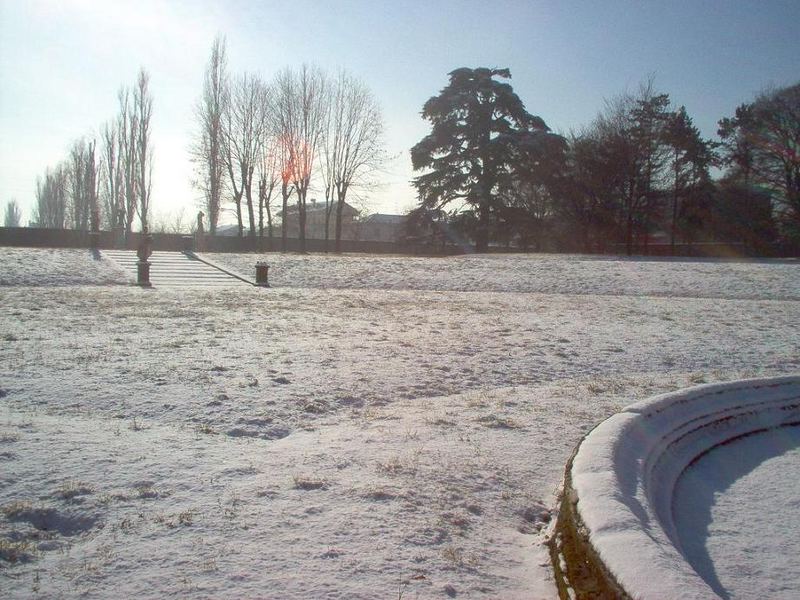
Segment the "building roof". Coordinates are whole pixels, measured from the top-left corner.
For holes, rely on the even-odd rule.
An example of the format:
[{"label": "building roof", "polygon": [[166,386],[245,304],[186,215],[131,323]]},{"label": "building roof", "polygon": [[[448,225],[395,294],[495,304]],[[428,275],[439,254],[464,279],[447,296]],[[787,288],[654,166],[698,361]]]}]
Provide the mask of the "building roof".
[{"label": "building roof", "polygon": [[[319,212],[324,211],[326,207],[325,202],[318,202],[315,200],[309,200],[306,204],[306,213]],[[360,211],[345,201],[343,210],[343,214],[347,216],[354,216],[358,215]],[[297,204],[292,204],[287,207],[287,213],[290,215],[298,213],[298,208]],[[278,216],[282,216],[283,211],[279,211]],[[332,211],[335,212],[335,205]]]},{"label": "building roof", "polygon": [[364,223],[386,224],[397,225],[402,225],[407,221],[408,217],[407,215],[399,215],[376,213],[371,215],[370,215],[363,220]]},{"label": "building roof", "polygon": [[[230,224],[228,225],[218,225],[216,229],[216,235],[221,236],[238,236],[238,224]],[[246,234],[250,227],[245,227],[244,232]]]}]

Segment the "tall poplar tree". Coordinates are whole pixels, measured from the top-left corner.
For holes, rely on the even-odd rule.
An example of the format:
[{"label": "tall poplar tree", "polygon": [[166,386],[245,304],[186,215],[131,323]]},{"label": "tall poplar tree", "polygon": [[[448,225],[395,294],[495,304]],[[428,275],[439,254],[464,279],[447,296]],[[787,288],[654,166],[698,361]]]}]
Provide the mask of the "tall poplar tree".
[{"label": "tall poplar tree", "polygon": [[199,132],[192,148],[192,152],[199,177],[195,184],[204,194],[204,206],[208,221],[210,234],[215,235],[220,213],[221,200],[224,186],[225,167],[224,120],[230,97],[229,82],[227,70],[226,45],[225,37],[217,37],[213,42],[211,54],[204,76],[203,91],[195,110],[195,117],[199,127]]}]

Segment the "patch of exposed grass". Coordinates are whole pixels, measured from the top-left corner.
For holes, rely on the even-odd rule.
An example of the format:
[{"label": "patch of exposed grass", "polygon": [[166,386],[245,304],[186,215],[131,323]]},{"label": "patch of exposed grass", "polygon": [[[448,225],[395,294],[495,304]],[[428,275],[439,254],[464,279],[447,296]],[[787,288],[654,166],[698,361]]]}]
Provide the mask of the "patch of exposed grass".
[{"label": "patch of exposed grass", "polygon": [[212,426],[206,423],[200,423],[195,428],[195,432],[198,434],[214,435],[218,433]]},{"label": "patch of exposed grass", "polygon": [[524,427],[521,424],[513,418],[500,415],[491,414],[483,417],[479,417],[477,421],[485,426],[490,428],[507,429],[520,429]]},{"label": "patch of exposed grass", "polygon": [[134,489],[139,498],[144,499],[156,498],[159,497],[159,493],[152,485],[148,484],[142,484],[134,487]]},{"label": "patch of exposed grass", "polygon": [[12,520],[18,520],[22,518],[31,511],[32,507],[31,503],[26,501],[15,501],[0,507],[0,510],[7,519]]},{"label": "patch of exposed grass", "polygon": [[293,475],[293,483],[295,489],[306,490],[310,490],[323,489],[328,487],[328,482],[324,479],[310,476],[295,474],[297,475]]},{"label": "patch of exposed grass", "polygon": [[377,469],[381,472],[386,474],[395,475],[401,474],[407,471],[407,466],[400,456],[394,456],[386,460],[377,462]]},{"label": "patch of exposed grass", "polygon": [[376,487],[372,487],[365,490],[360,494],[363,499],[373,501],[389,501],[398,498],[397,494],[384,488]]},{"label": "patch of exposed grass", "polygon": [[473,567],[479,563],[478,558],[475,554],[464,551],[462,548],[456,546],[450,545],[444,548],[441,553],[443,559],[447,562],[456,567]]},{"label": "patch of exposed grass", "polygon": [[456,423],[451,419],[447,418],[446,413],[444,414],[436,415],[432,417],[425,417],[425,423],[431,426],[449,427],[453,427]]},{"label": "patch of exposed grass", "polygon": [[702,384],[707,382],[707,379],[704,373],[694,373],[690,375],[689,381],[693,384]]},{"label": "patch of exposed grass", "polygon": [[36,549],[33,543],[27,540],[17,541],[12,541],[4,538],[0,538],[0,560],[13,564],[15,563],[28,561],[34,557],[36,553]]},{"label": "patch of exposed grass", "polygon": [[169,514],[159,514],[154,517],[154,522],[165,525],[168,529],[173,529],[179,526],[191,526],[194,522],[194,512],[191,510],[187,510],[179,513]]},{"label": "patch of exposed grass", "polygon": [[67,480],[62,483],[57,492],[57,494],[61,499],[69,500],[79,496],[92,494],[94,491],[94,487],[89,484],[76,480]]}]

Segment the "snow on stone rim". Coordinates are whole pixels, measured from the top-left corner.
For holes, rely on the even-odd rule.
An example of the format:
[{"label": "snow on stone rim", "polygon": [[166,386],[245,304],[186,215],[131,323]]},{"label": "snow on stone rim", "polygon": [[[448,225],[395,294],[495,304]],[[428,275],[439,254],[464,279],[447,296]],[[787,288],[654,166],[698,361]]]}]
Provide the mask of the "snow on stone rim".
[{"label": "snow on stone rim", "polygon": [[582,526],[588,533],[588,541],[607,573],[632,598],[708,598],[717,595],[684,558],[672,516],[672,498],[678,478],[691,463],[715,447],[746,435],[800,421],[800,375],[775,378],[744,380],[729,383],[706,385],[657,396],[633,405],[603,422],[584,439],[574,457],[568,475],[571,499]]}]

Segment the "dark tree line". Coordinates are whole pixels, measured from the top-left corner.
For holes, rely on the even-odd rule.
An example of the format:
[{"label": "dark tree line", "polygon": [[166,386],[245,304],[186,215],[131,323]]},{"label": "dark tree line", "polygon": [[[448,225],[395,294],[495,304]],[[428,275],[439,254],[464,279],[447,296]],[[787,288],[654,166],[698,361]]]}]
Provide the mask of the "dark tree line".
[{"label": "dark tree line", "polygon": [[720,120],[719,134],[722,140],[722,158],[727,169],[725,183],[743,197],[738,200],[746,205],[749,210],[763,206],[765,197],[769,198],[776,226],[782,239],[800,246],[800,83],[792,86],[763,93],[752,102],[740,105],[732,117]]},{"label": "dark tree line", "polygon": [[3,227],[21,227],[22,213],[16,199],[12,199],[7,202],[4,214]]},{"label": "dark tree line", "polygon": [[[408,239],[442,244],[448,240],[473,240],[477,251],[485,251],[490,243],[515,246],[523,249],[592,252],[648,252],[653,239],[668,244],[673,254],[678,243],[719,242],[733,244],[748,253],[762,254],[800,242],[800,145],[800,85],[769,92],[738,108],[734,117],[720,120],[720,142],[704,139],[683,106],[676,106],[648,80],[635,94],[627,94],[610,101],[589,125],[567,137],[552,133],[541,118],[529,114],[506,80],[511,77],[506,69],[459,69],[450,73],[450,84],[423,106],[422,116],[431,122],[431,132],[410,151],[414,169],[422,172],[414,181],[421,202],[408,219]],[[712,179],[713,168],[722,169],[720,179]]]}]

